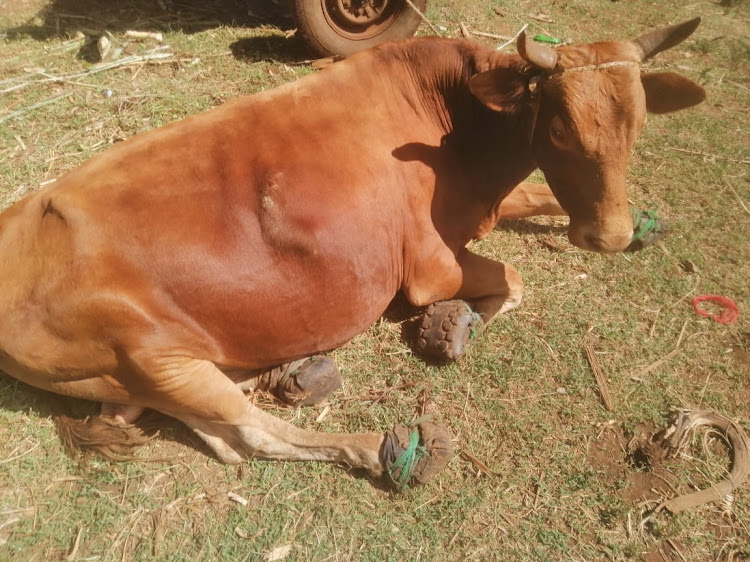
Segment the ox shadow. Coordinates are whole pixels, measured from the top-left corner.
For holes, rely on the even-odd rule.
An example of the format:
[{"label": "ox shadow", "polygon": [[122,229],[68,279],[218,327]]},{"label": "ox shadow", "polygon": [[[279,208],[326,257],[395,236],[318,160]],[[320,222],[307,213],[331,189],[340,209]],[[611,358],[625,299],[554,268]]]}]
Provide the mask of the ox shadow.
[{"label": "ox shadow", "polygon": [[284,37],[277,35],[271,35],[242,38],[229,45],[232,54],[238,61],[252,63],[264,60],[285,63],[298,63],[316,56],[311,52],[302,38],[296,34],[291,37]]},{"label": "ox shadow", "polygon": [[[0,412],[14,412],[19,415],[24,414],[39,418],[55,418],[59,416],[66,416],[76,419],[82,419],[99,415],[101,407],[99,403],[60,395],[30,386],[15,379],[0,370]],[[153,410],[146,410],[134,425],[147,436],[152,436],[161,441],[168,442],[191,449],[207,457],[216,459],[214,452],[190,429],[180,421]],[[369,480],[373,487],[386,492],[393,492],[393,488],[385,478],[373,479],[364,470],[348,468],[341,463],[340,470],[353,478]],[[175,459],[153,458],[136,449],[132,462],[171,462]],[[77,459],[79,463],[79,471],[88,472],[87,457],[82,456]],[[55,442],[63,447],[62,441],[58,435]],[[97,458],[104,460],[103,456],[95,454]],[[111,460],[112,464],[122,461]]]},{"label": "ox shadow", "polygon": [[[448,146],[449,138],[445,137],[441,146],[431,146],[420,143],[410,143],[396,148],[393,152],[394,157],[403,161],[420,161],[434,169],[438,179],[444,175],[444,162],[452,158],[449,150],[456,150]],[[539,235],[544,234],[563,234],[567,232],[567,226],[556,224],[545,225],[532,220],[522,219],[501,219],[494,229],[502,231],[506,230],[521,234]],[[435,189],[436,197],[444,188],[442,184],[450,182],[438,181]],[[464,181],[471,182],[471,175],[467,174]],[[435,209],[433,200],[433,215]]]},{"label": "ox shadow", "polygon": [[106,31],[114,33],[130,30],[153,31],[178,31],[189,34],[225,26],[240,27],[256,27],[268,25],[291,30],[294,24],[291,12],[282,0],[124,0],[120,1],[104,0],[52,0],[38,13],[25,24],[4,31],[8,40],[20,35],[29,36],[41,41],[57,36],[73,35],[78,31],[94,34]]},{"label": "ox shadow", "polygon": [[550,225],[542,224],[526,219],[501,219],[493,229],[499,231],[510,231],[519,234],[530,234],[532,235],[553,234],[559,235],[567,233],[568,227],[564,225]]},{"label": "ox shadow", "polygon": [[[33,387],[17,380],[0,371],[0,410],[7,412],[25,413],[38,418],[55,418],[59,416],[66,416],[76,419],[83,419],[100,414],[101,404],[96,402],[64,396]],[[134,425],[140,429],[147,436],[158,434],[158,439],[191,448],[209,457],[216,458],[210,448],[189,428],[177,420],[155,411],[147,410]],[[144,454],[143,460],[150,460]],[[140,454],[136,450],[136,458]]]}]

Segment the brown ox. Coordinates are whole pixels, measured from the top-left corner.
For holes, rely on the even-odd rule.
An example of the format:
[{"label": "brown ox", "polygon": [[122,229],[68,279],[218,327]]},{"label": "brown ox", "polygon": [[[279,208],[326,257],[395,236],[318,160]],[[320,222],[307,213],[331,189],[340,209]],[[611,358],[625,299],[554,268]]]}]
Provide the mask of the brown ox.
[{"label": "brown ox", "polygon": [[[103,415],[128,424],[148,407],[182,420],[204,439],[223,462],[237,462],[247,456],[269,459],[340,461],[379,477],[406,446],[404,434],[326,434],[299,429],[253,407],[237,383],[260,384],[295,404],[321,399],[338,382],[326,361],[297,361],[342,344],[371,325],[400,289],[415,306],[463,298],[427,313],[424,348],[439,353],[481,317],[483,324],[520,304],[523,285],[514,267],[473,254],[465,244],[490,229],[499,217],[568,212],[571,242],[585,249],[614,252],[627,247],[633,230],[626,198],[626,168],[630,152],[649,111],[668,112],[696,104],[704,98],[703,88],[675,74],[641,74],[639,62],[685,39],[699,23],[695,20],[650,33],[633,42],[606,42],[547,49],[520,37],[518,55],[507,55],[464,41],[427,38],[388,44],[354,56],[318,74],[270,91],[243,98],[119,144],[0,214],[0,368],[24,382],[53,392],[103,402]],[[425,425],[421,438],[438,453],[415,476],[423,481],[447,461],[448,436]],[[538,166],[552,188],[520,183]],[[452,317],[456,334],[440,332]]]}]

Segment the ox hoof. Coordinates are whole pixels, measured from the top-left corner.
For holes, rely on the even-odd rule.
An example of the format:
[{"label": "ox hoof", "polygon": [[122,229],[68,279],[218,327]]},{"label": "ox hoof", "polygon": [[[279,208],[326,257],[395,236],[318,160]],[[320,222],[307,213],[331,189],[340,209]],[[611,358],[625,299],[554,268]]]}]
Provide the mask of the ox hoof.
[{"label": "ox hoof", "polygon": [[323,400],[336,390],[341,387],[342,382],[339,372],[332,359],[322,356],[315,356],[279,366],[261,375],[257,388],[271,392],[281,401],[291,406],[306,406],[315,404]]},{"label": "ox hoof", "polygon": [[453,453],[453,448],[449,432],[442,426],[427,422],[414,427],[396,426],[394,430],[386,435],[380,453],[382,463],[393,485],[401,490],[406,489],[413,485],[424,484],[431,479],[449,463]]},{"label": "ox hoof", "polygon": [[478,314],[474,313],[466,302],[458,300],[436,302],[430,305],[424,314],[419,330],[416,349],[421,355],[440,361],[456,361],[464,352],[465,346],[482,326],[482,321]]},{"label": "ox hoof", "polygon": [[631,252],[640,250],[661,240],[670,232],[671,228],[668,222],[659,218],[656,210],[649,210],[641,211],[632,206],[630,208],[633,225],[634,234],[630,244],[625,250]]}]

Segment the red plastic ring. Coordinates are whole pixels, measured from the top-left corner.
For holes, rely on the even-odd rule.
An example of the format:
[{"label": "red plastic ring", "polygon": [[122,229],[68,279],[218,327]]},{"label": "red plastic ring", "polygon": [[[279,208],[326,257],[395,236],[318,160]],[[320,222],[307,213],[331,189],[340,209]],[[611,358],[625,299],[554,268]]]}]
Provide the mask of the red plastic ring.
[{"label": "red plastic ring", "polygon": [[[737,305],[728,297],[716,295],[702,295],[694,298],[692,302],[694,310],[700,315],[710,318],[719,323],[724,324],[730,324],[735,322],[739,315],[739,311]],[[711,302],[720,306],[723,308],[720,314],[707,312],[700,307],[700,303],[704,301]]]}]

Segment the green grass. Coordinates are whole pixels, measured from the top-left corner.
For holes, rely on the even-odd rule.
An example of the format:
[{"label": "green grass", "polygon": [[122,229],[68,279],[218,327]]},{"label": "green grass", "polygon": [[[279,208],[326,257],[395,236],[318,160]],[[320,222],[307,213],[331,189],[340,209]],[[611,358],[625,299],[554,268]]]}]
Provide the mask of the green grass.
[{"label": "green grass", "polygon": [[[750,157],[750,9],[743,2],[547,1],[429,0],[427,17],[448,36],[459,36],[459,22],[474,30],[511,36],[526,22],[532,31],[578,40],[629,38],[657,26],[703,14],[705,20],[693,38],[649,62],[646,69],[676,71],[702,83],[709,99],[697,108],[671,115],[651,116],[633,155],[629,179],[631,199],[641,207],[658,208],[675,229],[665,242],[637,254],[597,255],[574,249],[567,242],[560,218],[510,222],[474,247],[479,253],[515,264],[525,278],[526,292],[523,306],[492,324],[458,364],[442,367],[426,365],[401,341],[401,323],[384,320],[332,354],[346,379],[323,423],[315,422],[322,408],[295,411],[269,405],[269,411],[295,424],[327,431],[384,431],[413,416],[424,398],[456,437],[455,446],[482,461],[489,474],[460,453],[430,485],[396,495],[337,465],[248,461],[240,467],[223,466],[206,453],[206,448],[177,422],[158,417],[159,437],[139,453],[145,461],[114,464],[94,458],[85,469],[64,454],[49,417],[61,410],[83,416],[96,410],[91,404],[54,397],[0,375],[0,560],[52,560],[68,555],[80,531],[76,560],[261,560],[276,548],[292,545],[287,560],[749,560],[750,508],[747,486],[738,491],[731,506],[710,505],[677,516],[661,513],[644,522],[644,512],[659,499],[723,478],[728,461],[723,447],[694,448],[691,458],[674,459],[645,470],[628,463],[627,443],[668,424],[674,407],[714,407],[747,427],[750,419],[749,311],[750,216],[738,201],[750,205],[747,161]],[[108,29],[119,46],[126,29],[160,30],[175,56],[173,62],[114,69],[67,82],[32,83],[0,95],[0,117],[62,94],[67,96],[0,124],[0,205],[4,207],[122,139],[219,104],[234,96],[268,89],[311,72],[303,44],[273,25],[243,26],[244,2],[175,3],[175,12],[165,12],[154,2],[7,2],[0,16],[0,82],[42,69],[55,76],[83,73],[92,65],[77,57],[77,29]],[[740,308],[740,322],[726,327],[695,315],[690,298],[706,292],[731,296]],[[605,411],[583,349],[583,338],[590,330],[616,411]],[[377,404],[339,399],[406,383],[415,386],[393,391]],[[643,370],[671,353],[680,341],[681,352],[644,374]],[[131,44],[132,54],[144,53],[155,44]],[[227,499],[228,491],[248,499],[247,507]],[[564,251],[551,251],[542,236],[550,236]],[[698,273],[688,273],[680,263],[693,261]],[[552,24],[529,18],[547,13]],[[501,41],[476,37],[488,46]]]}]

